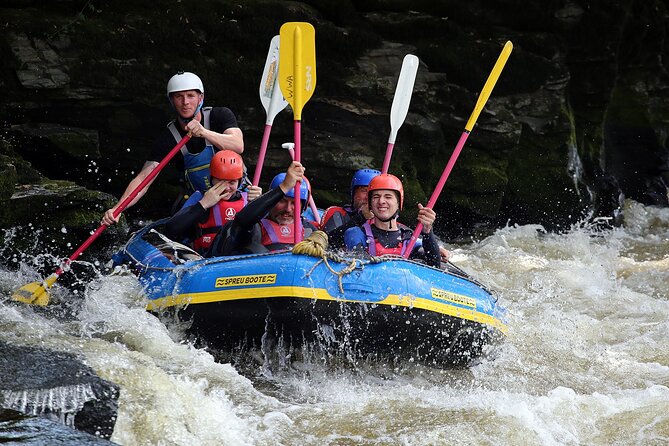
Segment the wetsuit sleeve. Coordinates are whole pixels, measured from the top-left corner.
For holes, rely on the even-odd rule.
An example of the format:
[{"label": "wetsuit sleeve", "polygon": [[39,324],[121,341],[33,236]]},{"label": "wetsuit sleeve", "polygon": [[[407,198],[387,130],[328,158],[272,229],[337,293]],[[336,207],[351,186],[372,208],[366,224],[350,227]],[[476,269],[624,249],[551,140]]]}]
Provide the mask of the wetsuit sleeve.
[{"label": "wetsuit sleeve", "polygon": [[354,214],[349,216],[350,218],[344,224],[329,231],[327,231],[329,243],[329,246],[334,249],[339,249],[345,247],[345,242],[344,237],[347,230],[361,225],[366,221],[363,215],[357,212]]},{"label": "wetsuit sleeve", "polygon": [[209,211],[203,208],[199,202],[191,206],[186,207],[182,209],[173,216],[165,223],[164,230],[164,234],[169,238],[175,241],[181,242],[188,238],[193,239],[196,232],[196,227],[198,223],[204,223],[207,219],[209,215]]},{"label": "wetsuit sleeve", "polygon": [[234,220],[229,224],[224,226],[217,234],[209,252],[211,256],[229,255],[234,253],[251,242],[254,227],[285,195],[281,189],[277,187],[260,196],[259,198],[249,203],[240,211],[236,215]]},{"label": "wetsuit sleeve", "polygon": [[[320,230],[328,233],[337,227],[337,223],[336,221],[335,214],[340,214],[340,211],[344,211],[344,209],[338,206],[331,206],[324,211],[321,217]],[[342,214],[342,220],[344,217]]]},{"label": "wetsuit sleeve", "polygon": [[363,230],[359,227],[354,227],[346,230],[344,234],[344,244],[347,250],[365,250],[366,246],[366,238]]},{"label": "wetsuit sleeve", "polygon": [[441,260],[438,243],[436,237],[432,231],[428,234],[421,234],[423,253],[419,253],[420,246],[415,246],[410,256],[411,258],[423,257],[426,263],[431,266],[439,268]]},{"label": "wetsuit sleeve", "polygon": [[259,198],[247,204],[235,217],[233,226],[239,226],[243,228],[246,228],[260,221],[277,203],[283,199],[285,195],[281,189],[277,187],[260,196]]}]

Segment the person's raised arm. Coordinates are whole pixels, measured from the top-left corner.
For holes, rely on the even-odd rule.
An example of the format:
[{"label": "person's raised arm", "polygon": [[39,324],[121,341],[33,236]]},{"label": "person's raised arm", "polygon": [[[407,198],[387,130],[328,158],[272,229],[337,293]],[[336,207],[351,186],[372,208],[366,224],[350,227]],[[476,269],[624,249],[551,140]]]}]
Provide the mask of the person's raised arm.
[{"label": "person's raised arm", "polygon": [[249,202],[253,201],[260,197],[262,194],[262,190],[263,189],[258,186],[249,185],[247,188],[247,198]]},{"label": "person's raised arm", "polygon": [[184,239],[188,238],[195,239],[197,224],[205,222],[209,214],[208,209],[203,206],[201,202],[198,202],[182,209],[170,218],[164,225],[164,235],[173,240],[181,243]]},{"label": "person's raised arm", "polygon": [[[427,207],[423,207],[422,204],[418,204],[419,210],[417,220],[424,226],[421,232],[422,242],[422,246],[424,253],[425,262],[429,265],[439,268],[440,264],[441,258],[440,248],[432,230],[434,222],[436,219],[436,214],[433,209]],[[411,253],[414,254],[415,250]]]},{"label": "person's raised arm", "polygon": [[[153,161],[147,161],[134,179],[130,181],[123,194],[116,204],[113,207],[106,211],[102,218],[101,223],[108,226],[119,222],[119,215],[114,219],[113,214],[117,208],[158,165],[160,163]],[[155,180],[155,178],[145,186],[128,205],[126,209],[137,203]]]},{"label": "person's raised arm", "polygon": [[232,127],[227,129],[222,133],[220,133],[204,128],[198,120],[192,120],[185,126],[185,130],[191,132],[196,137],[204,138],[211,142],[217,149],[222,150],[226,149],[231,150],[239,154],[242,154],[244,150],[243,134],[241,129],[237,127]]},{"label": "person's raised arm", "polygon": [[279,185],[279,187],[283,192],[285,194],[294,189],[297,181],[302,181],[305,170],[301,163],[297,161],[293,161],[287,169],[285,178],[283,180]]},{"label": "person's raised arm", "polygon": [[260,197],[248,203],[242,210],[238,212],[233,220],[221,228],[215,238],[210,249],[209,256],[229,255],[238,249],[251,241],[252,233],[254,227],[285,195],[281,188],[277,187],[260,196]]}]

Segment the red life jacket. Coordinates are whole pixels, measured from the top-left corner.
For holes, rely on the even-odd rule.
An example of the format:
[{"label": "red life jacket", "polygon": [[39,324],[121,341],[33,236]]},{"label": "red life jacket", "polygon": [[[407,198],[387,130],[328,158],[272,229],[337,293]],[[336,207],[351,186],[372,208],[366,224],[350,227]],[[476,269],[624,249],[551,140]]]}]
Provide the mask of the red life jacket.
[{"label": "red life jacket", "polygon": [[210,208],[208,219],[203,223],[198,223],[200,236],[193,242],[194,247],[198,252],[206,251],[211,245],[218,230],[228,222],[233,220],[238,212],[242,210],[244,206],[248,203],[247,193],[242,191],[240,199],[232,201],[219,201],[214,207]]},{"label": "red life jacket", "polygon": [[[379,243],[374,237],[370,222],[373,220],[367,220],[362,226],[366,236],[367,242],[367,250],[371,256],[378,256],[390,254],[403,256],[406,250],[409,240],[402,239],[397,246],[386,247]],[[408,229],[408,227],[398,223],[398,227],[401,235],[403,229]]]},{"label": "red life jacket", "polygon": [[[281,225],[267,218],[263,218],[260,222],[261,230],[261,239],[260,243],[264,246],[271,252],[281,250],[292,247],[294,245],[293,224],[285,225]],[[303,220],[302,231],[303,238],[307,236],[317,228],[317,223]]]},{"label": "red life jacket", "polygon": [[351,217],[350,216],[354,211],[349,207],[332,206],[327,208],[321,218],[320,226],[320,230],[327,232],[331,231],[343,225],[349,221]]}]

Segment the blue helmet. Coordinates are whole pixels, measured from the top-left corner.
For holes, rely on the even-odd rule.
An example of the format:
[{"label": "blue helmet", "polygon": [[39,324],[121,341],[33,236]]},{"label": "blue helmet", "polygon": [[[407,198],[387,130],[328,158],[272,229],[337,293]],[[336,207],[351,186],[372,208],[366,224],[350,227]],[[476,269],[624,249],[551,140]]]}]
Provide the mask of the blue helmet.
[{"label": "blue helmet", "polygon": [[356,171],[352,178],[350,190],[351,196],[351,204],[353,201],[354,192],[356,187],[364,186],[368,186],[372,179],[381,173],[380,171],[373,169],[361,169]]},{"label": "blue helmet", "polygon": [[[309,188],[308,181],[304,177],[300,184],[300,198],[304,204],[308,199],[309,192]],[[275,176],[270,185],[270,189],[273,189],[277,187],[282,183],[286,176],[286,173],[280,173]],[[290,189],[285,195],[290,198],[294,198],[294,189]]]}]

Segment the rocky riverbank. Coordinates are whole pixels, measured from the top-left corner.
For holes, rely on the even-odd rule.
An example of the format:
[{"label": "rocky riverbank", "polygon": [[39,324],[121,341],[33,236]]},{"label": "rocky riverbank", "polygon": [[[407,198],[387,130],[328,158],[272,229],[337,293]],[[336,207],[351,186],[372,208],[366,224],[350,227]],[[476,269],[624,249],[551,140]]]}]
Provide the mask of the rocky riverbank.
[{"label": "rocky riverbank", "polygon": [[[519,2],[312,1],[306,2],[202,0],[196,7],[181,1],[155,2],[60,1],[44,6],[43,1],[11,1],[3,7],[0,82],[5,97],[0,107],[0,154],[4,176],[0,175],[1,227],[32,228],[16,237],[32,241],[37,227],[43,239],[54,240],[54,250],[70,254],[68,246],[96,227],[102,210],[112,202],[143,163],[155,134],[170,118],[164,90],[166,80],[179,69],[197,72],[205,81],[207,105],[228,105],[237,115],[246,140],[245,159],[254,168],[265,118],[258,96],[258,85],[270,39],[285,21],[310,21],[316,28],[318,81],[315,93],[303,112],[303,156],[319,207],[347,201],[351,172],[360,167],[380,167],[389,133],[388,115],[403,55],[415,53],[421,61],[409,115],[399,132],[390,171],[403,177],[409,204],[429,197],[472,110],[478,94],[505,40],[514,42],[513,53],[454,170],[438,204],[438,234],[452,240],[512,223],[539,223],[554,231],[587,217],[619,217],[622,197],[667,207],[667,184],[669,180],[669,77],[667,73],[669,16],[664,1],[559,1],[532,5]],[[167,213],[177,192],[174,172],[165,171],[146,197],[127,216],[157,219]],[[262,185],[289,162],[287,152],[273,149],[292,139],[292,115],[286,110],[275,121]],[[409,208],[404,219],[409,222],[413,211]]]}]

